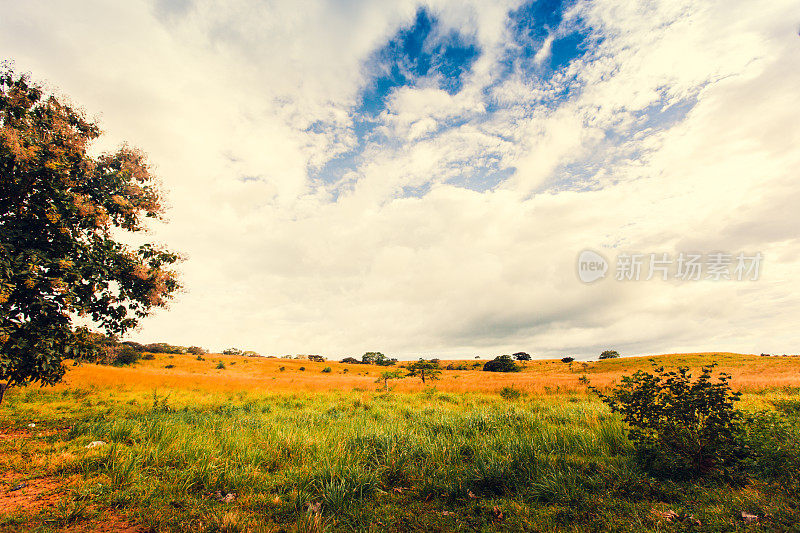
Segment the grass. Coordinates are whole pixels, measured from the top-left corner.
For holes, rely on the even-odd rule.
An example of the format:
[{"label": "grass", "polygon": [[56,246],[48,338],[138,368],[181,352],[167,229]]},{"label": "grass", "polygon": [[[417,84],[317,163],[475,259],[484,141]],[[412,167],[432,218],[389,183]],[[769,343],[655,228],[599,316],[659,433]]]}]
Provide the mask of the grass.
[{"label": "grass", "polygon": [[[176,355],[171,361],[176,367],[164,372],[164,355],[130,368],[81,366],[70,372],[65,383],[55,388],[13,390],[0,410],[0,426],[25,436],[0,440],[0,471],[5,471],[4,481],[48,477],[68,485],[62,502],[45,509],[5,514],[0,508],[0,531],[37,530],[70,530],[111,510],[131,522],[156,531],[664,531],[692,529],[710,531],[789,530],[795,526],[800,499],[795,489],[758,476],[741,485],[712,481],[678,482],[654,479],[638,469],[621,420],[576,384],[553,387],[568,365],[535,361],[513,376],[464,371],[445,372],[434,389],[403,379],[388,394],[377,390],[378,368],[353,366],[346,375],[339,363],[216,357],[229,368],[218,378],[214,362]],[[758,358],[740,367],[732,356],[720,365],[739,370],[739,382],[746,390],[745,409],[777,409],[795,418],[800,399],[799,389],[787,387],[756,388],[757,363],[780,373],[790,362],[797,374],[798,360]],[[622,373],[648,364],[642,359],[609,361],[592,365],[590,379],[612,382]],[[462,391],[463,382],[485,382],[477,391]],[[758,523],[743,523],[742,511],[759,516]],[[704,355],[681,356],[699,365],[709,359]],[[99,439],[108,445],[89,450],[84,446]],[[118,387],[120,376],[139,376]],[[301,392],[286,392],[285,383],[292,384]],[[582,373],[570,374],[575,383]]]}]

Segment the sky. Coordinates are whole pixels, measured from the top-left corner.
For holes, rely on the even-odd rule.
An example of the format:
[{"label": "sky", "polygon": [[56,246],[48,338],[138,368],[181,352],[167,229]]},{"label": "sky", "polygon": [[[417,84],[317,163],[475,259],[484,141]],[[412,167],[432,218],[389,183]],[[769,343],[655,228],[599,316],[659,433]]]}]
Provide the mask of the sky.
[{"label": "sky", "polygon": [[[795,0],[533,1],[427,0],[228,0],[82,1],[0,0],[0,56],[96,118],[105,134],[94,148],[97,153],[127,142],[145,151],[167,194],[168,216],[145,236],[185,255],[180,271],[185,288],[168,307],[147,318],[128,338],[221,349],[233,346],[267,355],[314,353],[336,358],[377,350],[397,358],[491,356],[525,350],[536,357],[593,356],[610,347],[625,355],[694,351],[798,353],[800,302],[800,14]],[[651,253],[674,261],[682,252],[700,255],[707,269],[699,280],[646,275]],[[709,258],[717,252],[748,257],[760,256],[758,279],[709,279]],[[593,250],[608,261],[606,276],[591,283],[581,282],[577,260],[583,250]],[[618,280],[619,265],[634,254],[643,254],[642,278]]]}]

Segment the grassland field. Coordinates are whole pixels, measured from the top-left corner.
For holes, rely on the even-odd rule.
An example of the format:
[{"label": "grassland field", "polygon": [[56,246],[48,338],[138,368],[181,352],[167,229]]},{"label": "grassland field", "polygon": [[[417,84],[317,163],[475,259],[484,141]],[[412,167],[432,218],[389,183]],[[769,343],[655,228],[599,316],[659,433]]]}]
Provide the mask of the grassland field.
[{"label": "grassland field", "polygon": [[[597,387],[610,388],[624,375],[650,366],[649,358],[626,358],[569,365],[558,360],[526,361],[522,372],[505,374],[468,370],[445,370],[435,382],[411,378],[375,383],[384,367],[219,355],[159,355],[131,366],[116,367],[87,364],[71,367],[63,382],[55,387],[11,389],[0,407],[0,531],[397,531],[799,531],[800,499],[797,485],[766,473],[735,484],[714,479],[683,481],[655,478],[638,468],[623,423],[578,380],[584,375]],[[741,410],[775,412],[788,420],[785,453],[793,461],[800,432],[800,358],[710,353],[653,356],[658,364],[696,368],[716,360],[719,369],[732,375],[732,386],[742,392]],[[476,360],[442,362],[472,366]],[[106,444],[87,449],[94,440]]]}]

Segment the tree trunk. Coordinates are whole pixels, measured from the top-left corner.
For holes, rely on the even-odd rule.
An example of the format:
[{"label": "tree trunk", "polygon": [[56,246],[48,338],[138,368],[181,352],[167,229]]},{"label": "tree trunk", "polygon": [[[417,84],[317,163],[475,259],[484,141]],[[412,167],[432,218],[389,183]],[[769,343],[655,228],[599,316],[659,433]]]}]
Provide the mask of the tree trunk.
[{"label": "tree trunk", "polygon": [[2,404],[3,398],[3,397],[8,386],[6,383],[0,383],[0,404]]},{"label": "tree trunk", "polygon": [[422,382],[425,383],[425,372],[423,368],[421,375]]}]

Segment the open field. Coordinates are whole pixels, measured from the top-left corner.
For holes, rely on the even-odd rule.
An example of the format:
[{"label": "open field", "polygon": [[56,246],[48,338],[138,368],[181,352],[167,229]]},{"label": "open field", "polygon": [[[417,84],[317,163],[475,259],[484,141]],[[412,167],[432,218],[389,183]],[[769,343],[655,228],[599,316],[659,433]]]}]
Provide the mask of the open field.
[{"label": "open field", "polygon": [[[63,383],[53,388],[11,390],[0,410],[0,531],[686,531],[784,531],[798,528],[797,439],[800,435],[800,359],[720,354],[659,355],[660,364],[699,366],[714,360],[733,377],[733,386],[745,392],[741,409],[774,411],[793,423],[779,437],[790,444],[773,473],[761,465],[744,483],[715,480],[676,481],[654,478],[637,468],[622,422],[578,383],[584,372],[592,383],[605,387],[638,368],[649,368],[647,359],[622,359],[569,366],[559,361],[529,361],[522,373],[500,374],[475,371],[447,371],[428,388],[415,378],[390,382],[391,392],[383,392],[375,381],[383,367],[210,355],[200,361],[189,355],[159,355],[130,367],[84,365],[72,368]],[[85,447],[97,439],[108,444],[94,448]],[[759,518],[745,522],[742,512]]]}]

